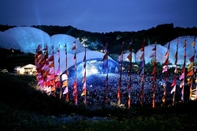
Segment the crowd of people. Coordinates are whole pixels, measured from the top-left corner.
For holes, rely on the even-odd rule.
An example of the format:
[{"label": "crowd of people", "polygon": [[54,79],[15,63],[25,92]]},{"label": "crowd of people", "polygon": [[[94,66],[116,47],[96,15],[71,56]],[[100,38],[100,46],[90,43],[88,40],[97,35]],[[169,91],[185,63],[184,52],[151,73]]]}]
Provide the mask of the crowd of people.
[{"label": "crowd of people", "polygon": [[[106,81],[107,74],[99,74],[87,76],[86,83],[86,88],[87,92],[85,96],[81,96],[82,91],[83,89],[83,85],[82,81],[83,77],[78,77],[77,80],[78,103],[79,104],[83,104],[86,96],[86,99],[86,105],[89,107],[93,107],[97,108],[102,107],[102,106],[107,104],[111,105],[115,105],[117,106],[117,95],[119,80],[121,76],[121,104],[119,105],[118,106],[127,107],[128,99],[128,95],[130,92],[131,105],[140,105],[141,100],[140,96],[142,92],[141,88],[142,88],[141,76],[137,73],[133,73],[131,76],[131,89],[129,93],[128,90],[128,86],[130,77],[128,74],[124,74],[124,72],[120,77],[120,74],[113,73],[109,73],[108,76],[108,80]],[[152,100],[152,96],[153,92],[152,87],[153,83],[151,75],[146,75],[144,79],[144,96],[142,101],[143,105],[150,105],[151,107]],[[161,84],[161,81],[162,77],[158,76],[156,80],[155,97],[155,102],[156,104],[160,104],[162,103],[162,99],[164,92],[163,84]],[[170,93],[172,89],[171,84],[170,82],[166,82],[167,86],[166,91],[167,91],[166,98],[166,102],[169,102],[170,105],[172,100],[173,96],[174,95]],[[69,97],[71,103],[73,100],[73,84],[75,80],[75,78],[71,78],[68,80],[69,88]],[[176,95],[176,101],[180,101],[181,94],[180,90],[177,90]],[[108,102],[106,102],[106,95],[108,98]],[[109,85],[106,88],[107,83]],[[179,87],[179,85],[176,86]],[[107,91],[106,89],[108,87]]]}]

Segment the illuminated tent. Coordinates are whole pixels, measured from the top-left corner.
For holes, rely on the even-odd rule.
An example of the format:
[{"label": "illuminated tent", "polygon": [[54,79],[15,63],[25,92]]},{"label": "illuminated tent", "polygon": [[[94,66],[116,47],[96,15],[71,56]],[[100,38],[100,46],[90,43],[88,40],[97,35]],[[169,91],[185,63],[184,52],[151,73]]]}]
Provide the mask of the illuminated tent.
[{"label": "illuminated tent", "polygon": [[[88,74],[97,73],[102,73],[103,67],[103,63],[102,58],[103,60],[104,53],[99,52],[95,51],[86,51],[86,62],[87,76]],[[81,52],[76,54],[77,66],[77,71],[80,73],[77,73],[83,75],[83,61],[85,52]],[[108,66],[109,72],[117,72],[119,70],[119,66],[117,62],[115,61],[110,57],[108,57]],[[62,49],[60,52],[60,74],[62,74],[66,69],[66,60],[65,62],[66,57],[65,53]],[[70,54],[70,52],[67,56],[68,59],[68,63],[67,61],[69,71],[72,71],[74,67],[74,54]],[[59,57],[56,53],[55,56],[55,70],[59,69],[58,68],[58,57]]]}]

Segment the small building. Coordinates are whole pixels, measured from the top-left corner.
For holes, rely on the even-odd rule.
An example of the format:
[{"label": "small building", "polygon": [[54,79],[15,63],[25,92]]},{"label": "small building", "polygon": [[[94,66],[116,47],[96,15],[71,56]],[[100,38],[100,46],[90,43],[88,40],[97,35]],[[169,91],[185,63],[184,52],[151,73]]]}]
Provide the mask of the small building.
[{"label": "small building", "polygon": [[32,64],[27,64],[27,65],[20,67],[15,68],[15,69],[18,74],[31,75],[35,75],[37,71],[36,68],[36,66]]}]

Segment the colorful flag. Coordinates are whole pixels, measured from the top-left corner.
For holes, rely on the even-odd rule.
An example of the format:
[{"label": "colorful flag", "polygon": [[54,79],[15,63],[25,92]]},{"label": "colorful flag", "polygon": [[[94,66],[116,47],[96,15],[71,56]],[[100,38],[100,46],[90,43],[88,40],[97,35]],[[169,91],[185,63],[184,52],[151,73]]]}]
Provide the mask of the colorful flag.
[{"label": "colorful flag", "polygon": [[132,53],[131,51],[127,57],[130,63],[131,61],[132,63]]},{"label": "colorful flag", "polygon": [[64,90],[63,94],[67,94],[68,92],[68,88],[67,86]]},{"label": "colorful flag", "polygon": [[174,85],[171,91],[171,94],[176,91],[176,85]]},{"label": "colorful flag", "polygon": [[187,74],[187,76],[191,76],[194,75],[194,71],[192,70],[190,70]]},{"label": "colorful flag", "polygon": [[183,72],[179,78],[179,80],[180,80],[184,79],[185,73]]},{"label": "colorful flag", "polygon": [[181,89],[184,85],[184,81],[183,79],[180,85],[180,87]]},{"label": "colorful flag", "polygon": [[190,62],[194,62],[194,54],[193,56],[189,58]]},{"label": "colorful flag", "polygon": [[169,48],[165,55],[165,57],[168,57],[170,52]]},{"label": "colorful flag", "polygon": [[155,58],[156,55],[155,52],[153,52],[150,54],[150,58]]},{"label": "colorful flag", "polygon": [[193,62],[189,64],[191,65],[188,66],[188,71],[192,70],[193,68],[194,63]]},{"label": "colorful flag", "polygon": [[166,64],[163,68],[162,74],[163,73],[165,72],[168,71],[168,66]]},{"label": "colorful flag", "polygon": [[62,87],[63,88],[68,86],[68,81],[66,79],[64,82],[63,80]]},{"label": "colorful flag", "polygon": [[176,78],[174,78],[174,80],[171,85],[171,86],[175,86],[176,84]]}]

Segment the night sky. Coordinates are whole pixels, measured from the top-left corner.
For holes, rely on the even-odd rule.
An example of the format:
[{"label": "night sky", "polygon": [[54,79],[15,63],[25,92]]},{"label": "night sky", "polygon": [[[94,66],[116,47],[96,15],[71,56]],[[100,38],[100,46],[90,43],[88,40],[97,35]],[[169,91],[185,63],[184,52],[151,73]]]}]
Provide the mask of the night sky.
[{"label": "night sky", "polygon": [[0,24],[7,25],[25,26],[40,25],[49,25],[66,26],[70,25],[81,30],[93,32],[133,31],[145,30],[150,28],[155,27],[160,24],[166,24],[173,23],[175,27],[184,27],[182,28],[191,27],[197,27],[197,0],[1,0],[0,7]]}]

